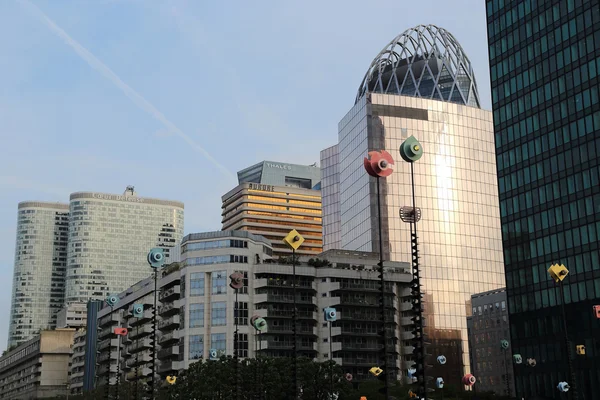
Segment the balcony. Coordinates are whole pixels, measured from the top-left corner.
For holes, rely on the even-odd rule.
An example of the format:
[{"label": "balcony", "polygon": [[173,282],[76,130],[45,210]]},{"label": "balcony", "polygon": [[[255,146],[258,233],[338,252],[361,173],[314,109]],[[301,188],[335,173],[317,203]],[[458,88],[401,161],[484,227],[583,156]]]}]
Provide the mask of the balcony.
[{"label": "balcony", "polygon": [[159,340],[158,341],[161,346],[165,346],[171,343],[176,342],[179,340],[179,335],[177,331],[173,331],[175,332],[170,332],[166,334],[159,336]]},{"label": "balcony", "polygon": [[[268,349],[277,350],[291,350],[293,346],[293,341],[279,341],[261,340],[259,346],[260,350],[270,350]],[[318,343],[314,342],[310,343],[298,343],[297,350],[302,351],[318,351]]]},{"label": "balcony", "polygon": [[403,331],[402,333],[401,331],[400,338],[402,340],[412,340],[414,337],[413,333],[409,331]]},{"label": "balcony", "polygon": [[[291,277],[289,280],[283,279],[265,278],[255,279],[255,289],[263,287],[280,288],[288,288],[292,289],[292,282]],[[307,281],[303,280],[297,282],[296,287],[298,289],[307,289],[316,291],[316,283],[313,281]]]},{"label": "balcony", "polygon": [[177,357],[179,354],[179,348],[178,346],[174,346],[172,347],[164,348],[158,352],[158,359],[166,359],[172,357]]},{"label": "balcony", "polygon": [[[291,308],[288,310],[257,310],[257,314],[266,318],[281,318],[292,319],[292,310]],[[315,311],[298,311],[297,316],[298,320],[317,320],[317,315]]]},{"label": "balcony", "polygon": [[412,310],[412,306],[411,302],[406,302],[402,301],[400,302],[399,303],[399,309],[401,312],[410,311]]},{"label": "balcony", "polygon": [[143,367],[145,368],[139,368],[136,372],[136,370],[131,371],[126,375],[126,379],[130,381],[133,380],[151,375],[151,369],[149,368]]},{"label": "balcony", "polygon": [[117,365],[115,364],[107,364],[99,367],[97,371],[97,374],[101,376],[101,375],[105,375],[109,370],[110,367],[110,373],[116,373],[117,371]]},{"label": "balcony", "polygon": [[[282,303],[293,304],[294,298],[290,295],[278,295],[265,293],[255,295],[255,304],[262,303]],[[315,296],[303,297],[297,294],[296,299],[296,304],[300,305],[305,304],[317,304],[317,300]]]},{"label": "balcony", "polygon": [[178,299],[180,296],[180,287],[181,286],[177,285],[170,288],[160,292],[158,297],[161,302],[163,302],[169,300]]},{"label": "balcony", "polygon": [[127,368],[134,368],[134,367],[148,363],[152,361],[152,357],[150,353],[146,352],[142,353],[141,352],[136,355],[136,356],[132,358],[127,360],[125,364]]},{"label": "balcony", "polygon": [[99,331],[98,336],[98,340],[104,339],[110,336],[110,335],[114,335],[114,328],[112,325],[111,327],[105,328]]},{"label": "balcony", "polygon": [[[268,326],[267,333],[288,334],[293,334],[293,328],[291,324],[287,325],[274,325],[272,324]],[[317,336],[317,327],[307,326],[297,326],[297,334],[302,335],[306,335]]]},{"label": "balcony", "polygon": [[182,362],[178,361],[168,360],[166,361],[161,361],[159,366],[158,369],[159,373],[162,373],[176,371],[183,369],[182,364]]},{"label": "balcony", "polygon": [[113,353],[108,351],[100,354],[97,358],[97,363],[101,364],[111,359],[111,353]]},{"label": "balcony", "polygon": [[346,350],[351,351],[359,351],[376,352],[381,351],[381,345],[380,345],[376,343],[346,343],[342,345],[342,349],[346,351]]},{"label": "balcony", "polygon": [[109,347],[114,347],[116,348],[118,346],[119,342],[117,338],[110,338],[99,342],[97,347],[97,351],[101,351]]},{"label": "balcony", "polygon": [[180,324],[180,319],[179,315],[175,315],[165,319],[161,320],[158,324],[158,329],[161,330],[170,330],[178,328]]},{"label": "balcony", "polygon": [[152,340],[149,338],[146,338],[139,340],[127,346],[127,351],[132,354],[136,353],[144,349],[152,348]]},{"label": "balcony", "polygon": [[141,317],[137,318],[130,316],[128,320],[130,326],[134,327],[146,322],[152,320],[153,314],[153,313],[152,309],[145,309]]},{"label": "balcony", "polygon": [[166,303],[161,304],[163,305],[158,306],[158,313],[159,315],[164,317],[176,314],[180,313],[179,312],[179,306],[174,302],[170,302]]},{"label": "balcony", "polygon": [[129,331],[128,338],[133,340],[139,338],[149,335],[153,333],[152,326],[149,324],[147,324],[142,326],[136,327]]},{"label": "balcony", "polygon": [[113,323],[119,323],[121,320],[120,313],[118,310],[117,312],[113,312],[103,317],[98,320],[98,327],[102,327],[112,322]]}]

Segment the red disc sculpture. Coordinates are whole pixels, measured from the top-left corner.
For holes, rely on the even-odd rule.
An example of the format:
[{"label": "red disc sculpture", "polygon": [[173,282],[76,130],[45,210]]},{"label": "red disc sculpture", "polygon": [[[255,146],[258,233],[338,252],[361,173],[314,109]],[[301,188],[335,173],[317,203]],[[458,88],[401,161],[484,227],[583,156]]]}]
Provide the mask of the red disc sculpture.
[{"label": "red disc sculpture", "polygon": [[380,152],[376,151],[372,151],[368,153],[368,158],[364,158],[364,167],[368,174],[374,177],[386,177],[392,174],[393,171],[394,161],[391,155],[385,150],[381,150]]},{"label": "red disc sculpture", "polygon": [[476,378],[471,374],[467,374],[463,377],[462,382],[463,384],[467,386],[473,386],[476,382]]}]

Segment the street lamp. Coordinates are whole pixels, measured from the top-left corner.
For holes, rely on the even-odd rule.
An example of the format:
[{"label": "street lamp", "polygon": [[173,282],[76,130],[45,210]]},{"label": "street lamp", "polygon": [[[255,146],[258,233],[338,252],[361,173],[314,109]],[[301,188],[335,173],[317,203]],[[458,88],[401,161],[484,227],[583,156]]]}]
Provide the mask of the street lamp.
[{"label": "street lamp", "polygon": [[294,390],[294,399],[297,399],[298,395],[297,362],[298,355],[297,346],[297,317],[296,294],[296,262],[295,251],[301,246],[305,239],[294,229],[282,240],[288,247],[292,249],[292,269],[293,279],[292,283],[293,293],[293,336],[293,368]]},{"label": "street lamp", "polygon": [[554,281],[558,284],[561,300],[561,310],[565,347],[565,354],[567,358],[568,373],[571,381],[570,384],[563,382],[565,384],[566,390],[561,390],[559,385],[559,390],[565,392],[569,391],[571,399],[577,400],[578,398],[576,386],[576,379],[573,368],[571,357],[571,348],[568,336],[567,323],[565,307],[565,301],[563,281],[570,271],[562,264],[552,264],[547,271]]}]

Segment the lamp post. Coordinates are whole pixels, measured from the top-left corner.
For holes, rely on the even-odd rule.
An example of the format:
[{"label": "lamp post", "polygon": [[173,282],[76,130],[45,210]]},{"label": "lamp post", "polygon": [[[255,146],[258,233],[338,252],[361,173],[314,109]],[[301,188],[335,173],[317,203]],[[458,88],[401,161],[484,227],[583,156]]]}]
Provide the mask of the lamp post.
[{"label": "lamp post", "polygon": [[418,243],[417,224],[421,217],[421,210],[416,207],[414,163],[420,159],[424,153],[421,145],[415,137],[412,135],[401,144],[399,151],[402,159],[410,164],[411,188],[412,206],[402,206],[400,210],[400,216],[403,222],[410,224],[411,237],[412,265],[413,279],[411,284],[412,288],[411,296],[413,303],[413,320],[415,324],[415,328],[413,332],[415,336],[413,340],[414,344],[413,354],[416,362],[416,375],[420,386],[419,393],[423,400],[427,400],[426,356],[423,313],[423,302],[421,290]]},{"label": "lamp post", "polygon": [[151,390],[152,392],[151,399],[154,400],[156,393],[156,369],[157,347],[157,341],[156,334],[157,326],[156,322],[157,310],[157,290],[158,270],[163,266],[165,261],[164,256],[164,250],[161,248],[152,248],[148,254],[147,260],[154,272],[154,297],[153,310],[152,333],[152,344],[153,348],[152,355],[152,364],[151,369],[152,373],[151,380]]},{"label": "lamp post", "polygon": [[380,178],[390,176],[393,171],[394,160],[386,150],[379,151],[372,151],[368,153],[368,157],[364,159],[364,168],[369,175],[376,178],[377,196],[378,223],[379,243],[379,260],[380,296],[380,307],[382,327],[381,333],[382,345],[383,377],[384,386],[380,392],[384,395],[386,400],[389,398],[390,374],[388,359],[388,353],[389,355],[386,321],[385,288],[383,241],[382,218],[381,205]]},{"label": "lamp post", "polygon": [[296,262],[295,251],[301,246],[305,239],[294,229],[282,240],[292,251],[292,269],[293,309],[292,321],[293,335],[293,368],[294,390],[293,400],[298,398],[297,360],[298,356],[297,341],[297,321],[296,288]]},{"label": "lamp post", "polygon": [[549,267],[548,272],[557,285],[558,283],[561,300],[561,308],[562,326],[564,335],[565,349],[565,355],[567,358],[568,375],[570,380],[569,389],[569,398],[573,400],[578,400],[576,385],[576,379],[572,364],[570,343],[568,335],[566,314],[565,307],[565,298],[564,294],[563,281],[570,271],[562,264],[554,264]]}]

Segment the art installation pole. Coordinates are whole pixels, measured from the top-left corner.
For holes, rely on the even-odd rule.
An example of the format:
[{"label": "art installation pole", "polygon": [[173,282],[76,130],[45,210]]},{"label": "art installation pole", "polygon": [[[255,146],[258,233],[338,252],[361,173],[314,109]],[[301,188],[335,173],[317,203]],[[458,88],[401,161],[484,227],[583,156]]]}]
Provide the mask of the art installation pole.
[{"label": "art installation pole", "polygon": [[329,321],[329,358],[331,363],[330,364],[330,394],[333,394],[334,383],[333,374],[333,360],[332,339],[332,321]]},{"label": "art installation pole", "polygon": [[161,248],[152,248],[148,254],[147,261],[154,270],[154,298],[152,322],[152,353],[151,368],[152,372],[151,379],[151,399],[155,400],[156,396],[156,378],[157,340],[157,325],[156,321],[157,315],[157,292],[158,270],[163,266],[165,261],[164,254],[164,250]]},{"label": "art installation pole", "polygon": [[301,246],[305,239],[294,229],[282,240],[286,245],[292,249],[292,271],[293,279],[292,283],[293,299],[293,312],[292,316],[293,340],[293,364],[294,394],[293,399],[296,400],[298,397],[297,360],[298,356],[297,333],[297,316],[296,283],[296,262],[295,251]]},{"label": "art installation pole", "polygon": [[153,339],[152,344],[152,368],[151,366],[152,373],[151,380],[152,400],[156,399],[155,398],[156,386],[156,374],[157,344],[157,287],[158,273],[158,269],[155,269],[154,274],[154,292],[153,311],[152,334]]},{"label": "art installation pole", "polygon": [[297,316],[296,283],[296,269],[295,250],[293,247],[292,252],[292,269],[293,279],[292,283],[293,293],[293,313],[292,317],[293,321],[293,368],[294,390],[294,399],[297,399],[298,395],[298,380],[297,361],[298,357],[297,328]]},{"label": "art installation pole", "polygon": [[389,363],[388,357],[389,353],[388,342],[388,336],[386,322],[385,282],[384,255],[383,244],[384,240],[383,235],[382,218],[381,197],[380,178],[389,176],[393,171],[394,160],[390,154],[384,150],[380,152],[374,151],[368,153],[368,158],[364,158],[364,166],[367,173],[371,176],[376,178],[377,196],[377,209],[379,242],[379,259],[380,297],[380,307],[382,327],[381,331],[382,349],[382,356],[383,378],[384,386],[380,392],[385,395],[385,400],[389,400],[389,394],[391,369]]},{"label": "art installation pole", "polygon": [[235,293],[235,298],[234,321],[235,325],[234,340],[234,356],[236,379],[236,399],[239,400],[241,397],[241,391],[240,382],[241,380],[239,364],[239,308],[238,295],[239,289],[243,287],[244,283],[244,274],[238,271],[230,275],[230,287],[234,289]]},{"label": "art installation pole", "polygon": [[421,145],[415,137],[412,135],[401,144],[399,151],[402,159],[410,164],[411,192],[411,206],[403,206],[400,210],[400,216],[402,221],[410,224],[411,242],[412,264],[413,279],[411,283],[412,289],[411,295],[413,303],[413,308],[412,306],[414,326],[413,353],[416,364],[416,374],[419,385],[419,395],[423,400],[427,400],[428,391],[427,387],[426,366],[427,368],[426,359],[427,357],[424,331],[423,302],[421,289],[420,276],[417,224],[421,217],[421,210],[416,205],[414,163],[422,157],[423,153]]},{"label": "art installation pole", "polygon": [[572,400],[578,400],[578,396],[576,386],[576,378],[572,364],[571,349],[569,340],[565,304],[565,298],[564,294],[563,281],[568,275],[569,271],[564,265],[554,264],[549,267],[548,272],[551,277],[559,287],[561,302],[561,310],[562,328],[564,336],[564,345],[565,357],[567,358],[568,376],[567,380],[569,387],[567,397]]}]

